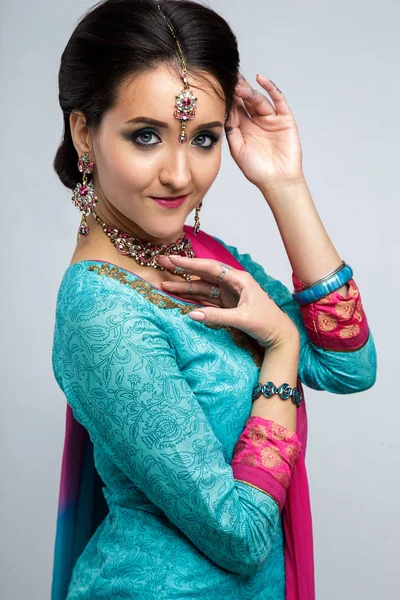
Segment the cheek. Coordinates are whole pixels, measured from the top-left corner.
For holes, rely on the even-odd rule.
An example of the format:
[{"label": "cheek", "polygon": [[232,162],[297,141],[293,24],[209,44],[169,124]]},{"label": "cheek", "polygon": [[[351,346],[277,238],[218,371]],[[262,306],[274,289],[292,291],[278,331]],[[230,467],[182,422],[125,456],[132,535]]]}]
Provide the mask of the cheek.
[{"label": "cheek", "polygon": [[[152,158],[143,154],[134,151],[129,142],[116,140],[102,144],[98,162],[100,177],[100,182],[103,189],[109,192],[112,190],[122,193],[124,189],[131,191],[140,190],[148,186],[154,176],[154,171],[156,167]],[[106,153],[103,148],[107,149]]]},{"label": "cheek", "polygon": [[210,155],[196,161],[194,164],[192,172],[195,176],[199,189],[207,189],[211,186],[218,174],[221,164],[221,151],[220,147],[210,151]]}]

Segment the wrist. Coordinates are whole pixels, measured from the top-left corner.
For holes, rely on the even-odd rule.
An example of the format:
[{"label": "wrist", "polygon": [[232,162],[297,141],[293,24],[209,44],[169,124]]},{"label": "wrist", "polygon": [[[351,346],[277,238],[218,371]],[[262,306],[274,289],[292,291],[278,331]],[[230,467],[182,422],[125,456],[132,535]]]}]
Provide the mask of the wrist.
[{"label": "wrist", "polygon": [[298,331],[296,327],[296,330],[289,336],[283,339],[276,341],[273,345],[268,348],[265,348],[265,356],[267,353],[269,357],[272,355],[282,355],[297,357],[300,353],[300,336]]},{"label": "wrist", "polygon": [[308,188],[304,175],[301,175],[293,179],[282,181],[272,184],[268,184],[260,186],[260,190],[267,201],[268,202],[275,200],[281,201],[287,197],[289,199],[293,197],[293,194],[297,194],[302,189]]},{"label": "wrist", "polygon": [[263,383],[269,381],[273,381],[278,385],[279,385],[286,381],[292,387],[296,386],[298,375],[298,368],[300,351],[298,346],[286,345],[269,351],[264,353],[264,358],[261,365],[259,373],[259,381]]}]

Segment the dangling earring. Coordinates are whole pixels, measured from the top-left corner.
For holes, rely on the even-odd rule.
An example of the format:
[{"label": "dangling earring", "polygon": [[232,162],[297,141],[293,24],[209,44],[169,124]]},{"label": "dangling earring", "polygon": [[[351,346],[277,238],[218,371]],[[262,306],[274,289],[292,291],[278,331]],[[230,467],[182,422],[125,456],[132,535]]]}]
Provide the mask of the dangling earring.
[{"label": "dangling earring", "polygon": [[199,216],[200,210],[202,206],[202,201],[196,206],[195,215],[195,220],[194,229],[193,231],[196,236],[200,228],[200,223]]},{"label": "dangling earring", "polygon": [[92,173],[94,164],[90,159],[89,155],[86,151],[78,160],[78,168],[81,173],[83,173],[83,179],[82,183],[77,183],[72,196],[72,200],[75,206],[83,213],[78,231],[78,235],[83,236],[87,236],[90,232],[86,219],[97,203],[97,196],[91,180],[88,184],[87,175]]}]

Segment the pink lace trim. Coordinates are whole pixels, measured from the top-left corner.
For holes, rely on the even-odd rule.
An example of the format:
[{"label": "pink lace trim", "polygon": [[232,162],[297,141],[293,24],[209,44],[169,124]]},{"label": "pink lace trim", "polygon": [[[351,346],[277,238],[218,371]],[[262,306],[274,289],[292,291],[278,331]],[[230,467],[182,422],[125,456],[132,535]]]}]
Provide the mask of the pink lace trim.
[{"label": "pink lace trim", "polygon": [[286,495],[296,462],[301,451],[302,445],[296,433],[270,420],[257,416],[252,416],[246,421],[246,425],[236,444],[231,465],[235,479],[245,482],[262,490],[273,497],[282,511]]},{"label": "pink lace trim", "polygon": [[[363,308],[360,292],[354,280],[351,279],[347,282],[349,286],[348,297],[344,298],[339,292],[334,291],[317,301],[300,307],[300,309],[309,338],[312,343],[326,350],[347,351],[357,350],[365,344],[369,336],[369,328],[366,315]],[[292,279],[295,292],[299,291],[307,285],[296,278],[292,272]]]}]

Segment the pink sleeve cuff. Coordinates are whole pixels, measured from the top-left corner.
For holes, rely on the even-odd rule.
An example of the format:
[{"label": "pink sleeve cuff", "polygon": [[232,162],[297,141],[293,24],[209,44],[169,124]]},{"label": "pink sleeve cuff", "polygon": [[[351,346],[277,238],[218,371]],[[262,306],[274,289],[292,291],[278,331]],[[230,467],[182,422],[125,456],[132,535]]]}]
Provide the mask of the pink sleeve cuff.
[{"label": "pink sleeve cuff", "polygon": [[277,504],[280,510],[282,510],[295,465],[302,448],[301,442],[295,432],[270,420],[257,416],[252,416],[247,419],[245,428],[236,444],[231,465],[235,479],[256,487],[271,496]]},{"label": "pink sleeve cuff", "polygon": [[[368,339],[369,333],[367,318],[362,305],[361,295],[353,278],[347,282],[349,286],[348,297],[344,298],[339,292],[334,291],[319,300],[300,307],[300,309],[309,339],[313,344],[326,350],[341,351],[355,351],[362,347]],[[296,278],[292,272],[292,279],[295,293],[307,285]]]}]

